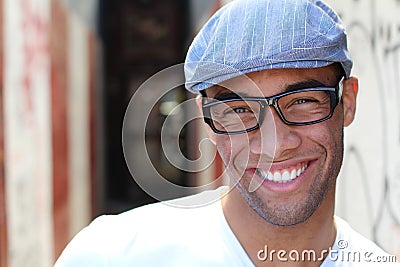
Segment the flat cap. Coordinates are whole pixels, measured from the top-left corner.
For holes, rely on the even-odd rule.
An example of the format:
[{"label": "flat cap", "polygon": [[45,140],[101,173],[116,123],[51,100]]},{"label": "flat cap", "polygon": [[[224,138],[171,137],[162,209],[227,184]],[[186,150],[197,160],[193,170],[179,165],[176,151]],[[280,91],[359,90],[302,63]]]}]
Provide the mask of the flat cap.
[{"label": "flat cap", "polygon": [[232,78],[251,72],[269,69],[286,68],[313,68],[326,66],[336,62],[341,63],[346,77],[350,76],[352,62],[348,54],[346,32],[338,15],[324,2],[317,0],[234,0],[224,6],[213,15],[198,33],[189,48],[185,62],[185,85],[187,89],[195,93]]}]

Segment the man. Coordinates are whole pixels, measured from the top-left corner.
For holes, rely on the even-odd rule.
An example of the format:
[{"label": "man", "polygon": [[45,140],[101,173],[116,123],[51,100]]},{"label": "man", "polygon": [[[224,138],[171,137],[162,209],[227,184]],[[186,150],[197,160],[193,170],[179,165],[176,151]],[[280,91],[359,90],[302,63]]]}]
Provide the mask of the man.
[{"label": "man", "polygon": [[[294,266],[378,266],[393,260],[377,246],[354,231],[340,218],[334,216],[335,186],[343,156],[343,127],[352,123],[355,114],[358,85],[357,78],[350,76],[352,63],[348,55],[345,31],[337,15],[324,2],[313,0],[236,0],[222,7],[205,25],[194,40],[189,50],[185,64],[186,86],[188,90],[200,94],[199,103],[209,130],[211,139],[215,144],[230,178],[231,186],[170,202],[168,206],[160,203],[138,208],[116,216],[102,216],[76,236],[61,256],[56,266]],[[219,199],[196,208],[176,208],[172,204],[194,202],[199,199]]]}]

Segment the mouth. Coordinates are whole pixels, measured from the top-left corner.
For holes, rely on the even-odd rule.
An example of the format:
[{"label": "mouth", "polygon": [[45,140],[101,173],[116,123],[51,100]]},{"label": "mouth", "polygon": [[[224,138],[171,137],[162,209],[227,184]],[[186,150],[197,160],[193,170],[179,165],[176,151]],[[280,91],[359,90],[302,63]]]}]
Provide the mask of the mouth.
[{"label": "mouth", "polygon": [[305,172],[309,165],[308,162],[297,163],[296,165],[281,169],[265,171],[261,169],[257,168],[256,172],[259,176],[265,180],[277,183],[281,183],[281,184],[290,182],[294,180],[300,176],[301,174]]}]

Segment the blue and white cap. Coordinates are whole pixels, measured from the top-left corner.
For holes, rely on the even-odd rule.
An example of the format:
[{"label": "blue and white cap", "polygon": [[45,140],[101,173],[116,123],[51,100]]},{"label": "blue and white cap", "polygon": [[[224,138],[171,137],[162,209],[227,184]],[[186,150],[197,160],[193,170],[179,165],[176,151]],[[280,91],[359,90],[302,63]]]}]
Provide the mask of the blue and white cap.
[{"label": "blue and white cap", "polygon": [[346,33],[343,25],[337,14],[323,2],[318,0],[234,0],[223,7],[213,15],[200,31],[191,44],[185,62],[185,68],[186,88],[195,93],[235,77],[251,72],[269,69],[286,68],[313,68],[326,66],[338,61],[342,65],[346,78],[350,76],[352,62],[348,54]]}]

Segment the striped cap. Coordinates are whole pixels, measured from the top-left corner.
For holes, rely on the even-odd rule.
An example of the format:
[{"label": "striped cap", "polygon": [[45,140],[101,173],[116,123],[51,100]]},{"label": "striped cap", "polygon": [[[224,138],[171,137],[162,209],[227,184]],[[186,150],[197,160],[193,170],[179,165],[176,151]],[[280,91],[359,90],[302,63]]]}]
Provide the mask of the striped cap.
[{"label": "striped cap", "polygon": [[203,27],[193,41],[188,51],[185,63],[185,70],[186,88],[195,93],[232,78],[248,73],[261,70],[283,68],[313,68],[326,66],[336,62],[341,63],[346,76],[350,76],[352,62],[348,54],[346,33],[343,24],[335,12],[323,2],[318,0],[234,0],[217,11]]}]

